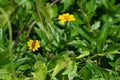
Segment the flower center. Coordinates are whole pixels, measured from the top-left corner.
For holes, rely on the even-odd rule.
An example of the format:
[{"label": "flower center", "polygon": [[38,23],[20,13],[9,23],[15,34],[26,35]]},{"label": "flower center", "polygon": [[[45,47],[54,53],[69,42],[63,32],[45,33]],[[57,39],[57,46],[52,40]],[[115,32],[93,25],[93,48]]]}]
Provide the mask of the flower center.
[{"label": "flower center", "polygon": [[32,47],[33,48],[34,48],[36,44],[36,40],[33,40]]}]

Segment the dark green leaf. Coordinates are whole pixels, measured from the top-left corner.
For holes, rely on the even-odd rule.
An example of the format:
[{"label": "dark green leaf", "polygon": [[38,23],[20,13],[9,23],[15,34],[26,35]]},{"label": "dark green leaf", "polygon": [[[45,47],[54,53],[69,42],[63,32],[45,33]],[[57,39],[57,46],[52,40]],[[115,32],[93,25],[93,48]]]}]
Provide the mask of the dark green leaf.
[{"label": "dark green leaf", "polygon": [[102,52],[103,50],[104,45],[107,37],[110,25],[110,22],[107,21],[102,27],[102,30],[101,30],[97,40],[97,50],[98,52]]},{"label": "dark green leaf", "polygon": [[83,28],[83,27],[75,25],[72,25],[73,28],[77,31],[78,31],[78,33],[90,42],[93,43],[94,41],[94,39],[87,34]]}]

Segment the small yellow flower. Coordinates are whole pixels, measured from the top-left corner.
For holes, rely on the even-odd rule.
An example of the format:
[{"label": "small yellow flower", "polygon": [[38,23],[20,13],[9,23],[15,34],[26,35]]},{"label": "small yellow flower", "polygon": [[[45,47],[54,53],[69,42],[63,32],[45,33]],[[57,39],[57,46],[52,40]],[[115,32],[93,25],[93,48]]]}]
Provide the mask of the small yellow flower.
[{"label": "small yellow flower", "polygon": [[61,24],[63,24],[67,21],[75,21],[75,19],[73,15],[71,13],[71,15],[68,13],[64,13],[66,14],[59,15],[58,18],[59,19]]},{"label": "small yellow flower", "polygon": [[40,46],[40,42],[37,40],[29,40],[27,43],[29,47],[29,49],[32,49],[33,51],[38,50],[38,49]]}]

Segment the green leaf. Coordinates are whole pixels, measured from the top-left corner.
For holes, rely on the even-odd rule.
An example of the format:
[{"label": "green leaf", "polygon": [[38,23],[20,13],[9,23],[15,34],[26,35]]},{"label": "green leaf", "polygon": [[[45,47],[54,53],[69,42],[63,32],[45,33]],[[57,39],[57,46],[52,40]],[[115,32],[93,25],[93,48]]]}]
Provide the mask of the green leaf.
[{"label": "green leaf", "polygon": [[35,32],[36,32],[40,39],[41,38],[45,40],[47,39],[43,31],[38,28],[34,27]]},{"label": "green leaf", "polygon": [[81,69],[79,73],[80,77],[83,77],[83,80],[109,80],[114,76],[110,75],[110,73],[112,71],[102,68],[99,67],[91,61],[87,61],[86,65]]},{"label": "green leaf", "polygon": [[64,55],[59,59],[58,58],[57,63],[52,74],[51,80],[52,79],[62,70],[66,67],[70,59],[66,56]]},{"label": "green leaf", "polygon": [[95,22],[92,26],[91,29],[92,30],[97,30],[100,26],[100,21]]},{"label": "green leaf", "polygon": [[105,51],[110,51],[108,52],[112,51],[116,51],[120,50],[120,44],[112,44],[108,46]]},{"label": "green leaf", "polygon": [[15,0],[13,1],[19,5],[22,5],[24,3],[28,1],[29,0]]},{"label": "green leaf", "polygon": [[104,45],[107,38],[108,33],[110,25],[110,22],[107,21],[102,27],[102,30],[101,30],[99,35],[97,39],[97,50],[98,52],[102,52],[103,50]]},{"label": "green leaf", "polygon": [[86,6],[85,4],[87,11],[88,9],[87,13],[90,14],[94,13],[98,5],[98,3],[97,5],[95,0],[92,0],[88,2],[87,1]]},{"label": "green leaf", "polygon": [[76,58],[76,59],[80,59],[90,55],[90,52],[88,51],[86,51],[84,52],[77,57]]},{"label": "green leaf", "polygon": [[4,0],[0,0],[0,7],[4,7],[8,5],[9,1],[7,0],[2,1]]},{"label": "green leaf", "polygon": [[13,73],[8,72],[8,70],[4,68],[2,69],[0,69],[0,80],[12,80],[12,75],[11,74]]},{"label": "green leaf", "polygon": [[1,49],[4,45],[4,42],[3,44],[4,41],[3,34],[3,30],[4,29],[0,28],[0,47]]},{"label": "green leaf", "polygon": [[48,13],[50,14],[50,18],[54,18],[57,17],[58,14],[57,9],[57,5],[54,4],[54,5],[49,8],[48,9]]},{"label": "green leaf", "polygon": [[94,39],[87,34],[83,28],[83,27],[71,24],[73,28],[77,31],[78,31],[78,33],[90,42],[93,43],[94,41]]},{"label": "green leaf", "polygon": [[[39,11],[40,12],[41,12],[43,16],[44,16],[47,21],[51,22],[49,12],[48,14],[47,9],[45,5],[45,1],[43,0],[36,0],[36,5]],[[40,15],[40,14],[39,13],[39,15]]]},{"label": "green leaf", "polygon": [[79,47],[83,46],[87,46],[88,44],[88,43],[82,40],[72,40],[72,41],[67,44],[69,45]]},{"label": "green leaf", "polygon": [[106,0],[101,0],[101,2],[105,7],[107,10],[109,8],[108,1]]},{"label": "green leaf", "polygon": [[96,79],[100,78],[104,80],[109,80],[111,76],[109,75],[109,71],[105,69],[97,67],[93,62],[89,61],[88,63],[87,61],[86,68],[90,69],[93,75],[92,74],[92,78],[98,78]]},{"label": "green leaf", "polygon": [[[53,42],[52,40],[53,45],[58,46],[58,45],[60,41],[60,35],[62,34],[62,30],[61,32],[58,28],[55,28],[55,26],[51,24],[47,24],[49,25],[50,32],[51,31],[52,36],[51,39],[53,36],[53,40],[52,38]],[[60,32],[59,33],[59,31],[60,31]]]},{"label": "green leaf", "polygon": [[120,58],[118,58],[115,62],[115,67],[114,67],[116,71],[120,71]]},{"label": "green leaf", "polygon": [[30,58],[22,58],[20,59],[19,59],[14,63],[15,67],[14,65],[15,69],[19,67],[20,65],[30,62]]},{"label": "green leaf", "polygon": [[114,60],[115,55],[113,54],[107,54],[106,57],[107,58],[111,59],[109,60]]},{"label": "green leaf", "polygon": [[35,70],[33,77],[34,75],[34,79],[35,78],[38,80],[46,80],[47,70],[47,68],[46,64],[40,61],[37,61],[34,66],[34,72]]},{"label": "green leaf", "polygon": [[28,64],[23,64],[25,65],[20,65],[17,70],[21,70],[19,71],[24,70],[22,71],[30,69],[30,65]]},{"label": "green leaf", "polygon": [[1,20],[0,24],[0,28],[5,26],[5,25],[8,21],[8,26],[10,23],[9,17],[14,10],[13,6],[9,5],[4,8],[1,8],[0,6],[0,20]]},{"label": "green leaf", "polygon": [[64,7],[62,11],[63,12],[69,8],[74,2],[74,0],[64,0]]},{"label": "green leaf", "polygon": [[63,72],[63,75],[67,75],[66,74],[68,75],[68,79],[71,80],[73,80],[76,75],[77,77],[77,66],[75,62],[76,61],[70,61],[68,64],[67,68],[65,72]]},{"label": "green leaf", "polygon": [[1,58],[0,63],[0,67],[2,67],[7,64],[10,63],[11,63],[11,56],[12,58],[10,50],[7,50],[7,49],[3,51],[0,51],[0,60]]},{"label": "green leaf", "polygon": [[84,80],[88,80],[92,77],[91,73],[92,74],[90,70],[85,67],[84,67],[78,72],[80,73],[78,73],[80,77]]}]

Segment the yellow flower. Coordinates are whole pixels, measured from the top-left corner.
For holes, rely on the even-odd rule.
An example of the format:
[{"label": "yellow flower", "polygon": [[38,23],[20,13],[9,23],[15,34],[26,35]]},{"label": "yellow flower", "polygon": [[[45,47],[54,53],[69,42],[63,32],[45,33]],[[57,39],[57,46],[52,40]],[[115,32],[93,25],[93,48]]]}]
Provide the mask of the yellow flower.
[{"label": "yellow flower", "polygon": [[71,15],[68,13],[64,13],[66,14],[59,15],[58,18],[59,19],[61,24],[63,24],[67,21],[75,21],[75,19],[73,15],[71,13]]},{"label": "yellow flower", "polygon": [[27,43],[29,47],[29,49],[32,49],[33,51],[38,50],[38,49],[40,46],[40,42],[37,40],[29,40]]}]

